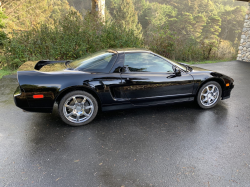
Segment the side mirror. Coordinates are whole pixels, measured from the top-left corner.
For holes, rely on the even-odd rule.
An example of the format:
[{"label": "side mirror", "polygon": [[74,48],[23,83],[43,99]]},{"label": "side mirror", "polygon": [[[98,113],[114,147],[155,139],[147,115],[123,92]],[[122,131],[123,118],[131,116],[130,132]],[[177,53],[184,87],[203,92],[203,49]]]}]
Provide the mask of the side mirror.
[{"label": "side mirror", "polygon": [[173,68],[174,70],[174,72],[176,76],[181,76],[181,72],[179,68],[175,67]]},{"label": "side mirror", "polygon": [[119,72],[122,73],[130,72],[129,71],[129,70],[128,66],[123,66],[125,67],[120,68]]}]

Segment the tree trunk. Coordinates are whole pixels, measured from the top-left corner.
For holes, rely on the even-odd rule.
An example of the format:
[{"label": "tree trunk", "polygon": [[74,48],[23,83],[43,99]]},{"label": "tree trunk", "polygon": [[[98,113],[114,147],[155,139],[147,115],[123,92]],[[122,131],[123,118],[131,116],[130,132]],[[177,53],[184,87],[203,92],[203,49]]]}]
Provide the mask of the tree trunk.
[{"label": "tree trunk", "polygon": [[97,14],[102,21],[105,21],[105,0],[92,0],[92,7],[91,12],[92,14],[96,14],[97,12]]}]

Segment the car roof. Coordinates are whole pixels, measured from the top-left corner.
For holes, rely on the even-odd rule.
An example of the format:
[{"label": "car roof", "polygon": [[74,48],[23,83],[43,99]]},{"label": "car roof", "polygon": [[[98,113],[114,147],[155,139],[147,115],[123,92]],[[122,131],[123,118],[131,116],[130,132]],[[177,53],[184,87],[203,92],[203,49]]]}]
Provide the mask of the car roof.
[{"label": "car roof", "polygon": [[111,51],[115,51],[119,53],[134,52],[152,52],[150,50],[142,48],[115,48],[113,49],[108,49]]}]

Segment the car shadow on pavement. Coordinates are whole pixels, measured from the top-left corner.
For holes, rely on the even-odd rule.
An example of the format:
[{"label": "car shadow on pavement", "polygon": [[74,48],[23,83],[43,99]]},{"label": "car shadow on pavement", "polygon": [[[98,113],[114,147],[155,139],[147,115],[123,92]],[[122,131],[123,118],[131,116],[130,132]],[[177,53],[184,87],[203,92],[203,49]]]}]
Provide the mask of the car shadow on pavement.
[{"label": "car shadow on pavement", "polygon": [[[78,127],[72,127],[66,124],[61,120],[57,110],[57,106],[55,106],[52,114],[30,113],[26,114],[32,116],[32,123],[30,131],[31,132],[30,141],[34,143],[37,147],[38,144],[45,147],[48,140],[52,139],[57,142],[61,142],[61,146],[63,142],[67,142],[67,136],[70,139],[75,137],[88,134],[87,137],[97,139],[108,136],[107,134],[116,136],[117,132],[129,132],[131,136],[131,142],[133,142],[133,137],[136,138],[136,131],[143,136],[151,132],[164,129],[168,134],[175,133],[180,129],[184,129],[182,133],[186,131],[196,131],[196,128],[202,124],[209,124],[217,126],[225,124],[227,117],[227,107],[222,102],[212,109],[208,110],[200,109],[195,103],[189,102],[191,103],[185,103],[170,105],[158,106],[134,109],[104,112],[99,113],[96,118],[89,125]],[[91,137],[90,134],[95,136]]]}]

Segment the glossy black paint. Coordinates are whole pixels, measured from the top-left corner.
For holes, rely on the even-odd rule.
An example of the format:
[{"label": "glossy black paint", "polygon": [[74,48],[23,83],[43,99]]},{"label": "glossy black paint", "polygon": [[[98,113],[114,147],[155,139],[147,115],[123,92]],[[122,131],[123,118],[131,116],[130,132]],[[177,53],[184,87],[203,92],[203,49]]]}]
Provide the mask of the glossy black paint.
[{"label": "glossy black paint", "polygon": [[[103,73],[93,73],[71,70],[54,71],[50,72],[32,71],[19,71],[18,76],[19,86],[14,94],[14,98],[16,105],[26,111],[39,112],[52,112],[53,106],[56,101],[58,103],[63,96],[73,90],[84,90],[92,94],[97,100],[100,106],[103,111],[129,108],[179,102],[188,101],[193,101],[200,87],[208,81],[217,81],[221,86],[223,91],[222,95],[222,99],[230,98],[230,93],[233,88],[233,79],[225,75],[215,72],[195,67],[194,66],[192,72],[181,70],[181,74],[167,73],[129,72],[123,70],[124,57],[124,53],[141,52],[142,50],[117,50],[118,56],[109,72]],[[35,66],[38,68],[50,63],[55,63],[55,61],[40,62]],[[33,95],[37,94],[45,95],[43,99],[33,99]],[[151,53],[153,52],[143,50],[145,52]],[[65,61],[57,62],[58,63],[65,63]],[[230,86],[226,87],[227,82]]]},{"label": "glossy black paint", "polygon": [[174,97],[182,98],[185,97],[189,97],[192,95],[193,87],[193,79],[191,75],[183,73],[182,76],[167,78],[172,74],[168,73],[122,73],[121,76],[124,83],[121,87],[122,90],[130,100],[131,103],[136,105],[140,104],[147,105],[147,103],[152,103],[153,99],[156,103],[157,101],[161,103],[167,100],[171,100]]}]

